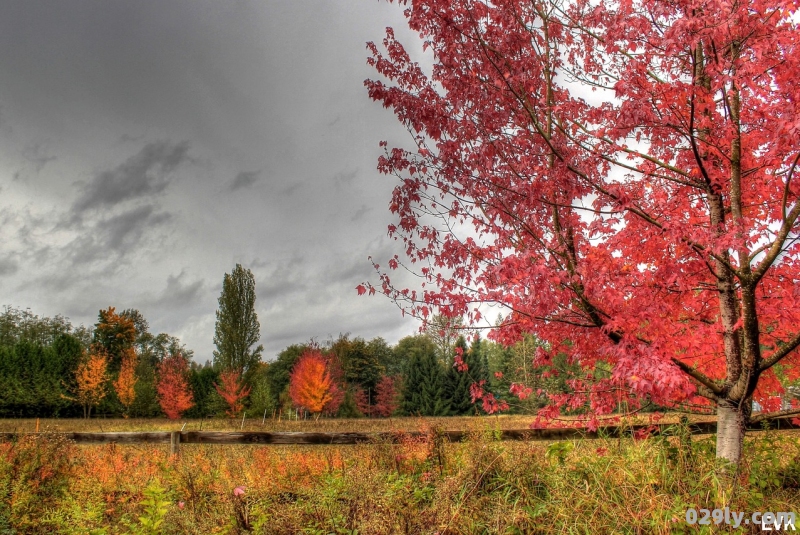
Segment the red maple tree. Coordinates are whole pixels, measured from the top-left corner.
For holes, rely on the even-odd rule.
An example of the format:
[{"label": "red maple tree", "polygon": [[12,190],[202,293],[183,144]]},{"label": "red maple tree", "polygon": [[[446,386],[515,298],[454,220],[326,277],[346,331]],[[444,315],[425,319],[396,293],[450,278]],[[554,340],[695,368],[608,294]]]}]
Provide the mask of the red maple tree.
[{"label": "red maple tree", "polygon": [[397,378],[390,376],[383,376],[376,386],[375,400],[375,404],[372,408],[372,414],[383,417],[389,417],[396,411],[399,405],[397,382]]},{"label": "red maple tree", "polygon": [[219,394],[228,405],[226,413],[229,417],[234,418],[240,414],[244,407],[244,400],[250,393],[251,389],[249,386],[245,386],[241,380],[241,373],[234,370],[227,370],[220,373],[220,381],[221,385],[214,383],[214,387]]},{"label": "red maple tree", "polygon": [[188,382],[188,361],[180,354],[173,354],[164,359],[158,366],[158,377],[156,386],[159,403],[168,419],[179,419],[182,413],[194,405],[192,392]]},{"label": "red maple tree", "polygon": [[[773,397],[800,374],[800,239],[800,180],[800,45],[796,3],[779,0],[712,3],[701,1],[562,2],[553,0],[491,2],[402,1],[409,27],[423,38],[433,69],[424,72],[388,28],[383,49],[369,42],[370,62],[383,79],[365,81],[371,98],[392,109],[414,138],[411,149],[387,148],[378,169],[401,178],[389,206],[400,220],[389,228],[426,284],[418,290],[393,286],[388,273],[380,270],[380,287],[407,311],[425,319],[436,309],[452,318],[464,314],[473,324],[481,321],[478,303],[499,303],[507,312],[493,336],[509,345],[530,331],[548,344],[537,353],[535,364],[547,364],[560,351],[586,370],[586,379],[573,381],[573,396],[551,396],[551,406],[540,414],[554,417],[562,406],[587,407],[590,427],[617,408],[620,398],[717,411],[718,421],[717,456],[738,463],[746,425],[780,415],[800,415],[800,406],[782,409]],[[767,411],[751,415],[754,399]],[[401,265],[397,255],[389,260],[390,271]],[[611,368],[611,374],[595,374],[598,365]],[[376,289],[364,283],[358,293]]]},{"label": "red maple tree", "polygon": [[336,411],[343,398],[329,368],[329,360],[318,349],[309,349],[300,357],[293,368],[290,376],[289,391],[290,397],[295,406],[304,408],[314,415],[317,420],[322,412],[332,413]]}]

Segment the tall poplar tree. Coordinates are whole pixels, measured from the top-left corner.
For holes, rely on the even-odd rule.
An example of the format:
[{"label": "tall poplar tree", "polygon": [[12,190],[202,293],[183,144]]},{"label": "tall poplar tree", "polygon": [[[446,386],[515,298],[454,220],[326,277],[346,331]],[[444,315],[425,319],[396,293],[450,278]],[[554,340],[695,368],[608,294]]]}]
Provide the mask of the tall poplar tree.
[{"label": "tall poplar tree", "polygon": [[222,292],[219,301],[219,308],[216,314],[216,324],[214,342],[217,349],[213,353],[214,364],[224,371],[237,371],[241,373],[245,383],[250,384],[253,372],[257,369],[263,349],[262,344],[252,349],[260,337],[260,327],[255,310],[255,281],[251,271],[237,264],[232,273],[224,275]]}]

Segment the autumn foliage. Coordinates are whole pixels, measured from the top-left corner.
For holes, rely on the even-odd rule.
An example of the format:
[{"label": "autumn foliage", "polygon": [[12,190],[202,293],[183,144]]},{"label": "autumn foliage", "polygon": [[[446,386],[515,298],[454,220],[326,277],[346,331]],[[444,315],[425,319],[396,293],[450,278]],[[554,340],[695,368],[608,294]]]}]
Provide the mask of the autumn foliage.
[{"label": "autumn foliage", "polygon": [[118,398],[125,408],[126,414],[135,399],[135,387],[137,379],[136,375],[137,357],[135,350],[132,348],[126,348],[123,353],[120,371],[118,377],[113,383]]},{"label": "autumn foliage", "polygon": [[220,384],[214,384],[215,389],[227,404],[228,408],[225,413],[232,418],[240,414],[244,406],[244,399],[250,394],[251,388],[245,385],[241,379],[241,373],[231,370],[220,373]]},{"label": "autumn foliage", "polygon": [[318,417],[321,412],[334,412],[341,401],[340,390],[334,381],[329,369],[328,359],[318,350],[313,349],[305,352],[299,359],[292,370],[290,378],[289,389],[290,396],[295,406],[304,408]]},{"label": "autumn foliage", "polygon": [[399,394],[397,386],[398,378],[390,376],[383,376],[376,387],[375,400],[375,404],[372,408],[372,414],[383,417],[388,417],[393,415],[399,406]]},{"label": "autumn foliage", "polygon": [[174,354],[164,359],[158,366],[158,378],[156,387],[159,403],[168,419],[179,419],[182,413],[193,406],[193,396],[188,381],[188,364],[185,358],[180,354]]},{"label": "autumn foliage", "polygon": [[78,401],[84,406],[84,417],[90,417],[92,407],[96,407],[106,395],[106,390],[108,357],[104,349],[100,346],[94,345],[85,359],[80,362],[76,371],[76,394]]},{"label": "autumn foliage", "polygon": [[94,335],[95,341],[104,347],[107,353],[112,371],[116,371],[122,364],[128,349],[130,349],[136,338],[137,332],[133,321],[124,315],[117,314],[114,306],[99,312],[99,320],[95,327]]},{"label": "autumn foliage", "polygon": [[[438,309],[450,317],[464,316],[474,324],[482,321],[477,303],[497,303],[506,311],[495,337],[509,345],[531,332],[547,343],[536,353],[536,365],[547,365],[558,353],[583,366],[586,378],[573,382],[574,395],[552,397],[546,416],[557,416],[563,407],[585,409],[589,425],[618,408],[620,397],[717,412],[720,423],[718,454],[733,462],[739,461],[744,425],[780,414],[800,414],[800,406],[782,411],[769,400],[800,375],[800,226],[800,83],[800,32],[797,3],[778,0],[730,2],[639,0],[624,2],[557,1],[456,2],[419,0],[401,3],[410,28],[424,40],[434,66],[424,70],[388,28],[382,48],[370,42],[370,62],[380,77],[366,82],[370,97],[392,110],[413,135],[409,149],[386,147],[378,168],[399,178],[390,206],[398,220],[388,231],[400,242],[425,285],[419,288],[394,287],[388,272],[380,271],[381,289],[411,313],[425,319]],[[750,415],[753,399],[772,413]],[[397,255],[387,262],[390,272],[403,263]],[[358,292],[374,291],[372,285],[360,285]]]}]

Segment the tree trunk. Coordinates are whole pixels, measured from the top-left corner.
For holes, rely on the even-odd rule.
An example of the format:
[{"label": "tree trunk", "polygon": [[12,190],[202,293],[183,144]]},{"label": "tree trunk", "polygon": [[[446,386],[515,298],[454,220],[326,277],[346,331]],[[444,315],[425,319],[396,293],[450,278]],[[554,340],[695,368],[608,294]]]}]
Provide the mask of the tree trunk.
[{"label": "tree trunk", "polygon": [[716,454],[717,459],[723,459],[734,465],[738,465],[741,457],[747,417],[747,412],[744,407],[740,407],[738,403],[729,402],[720,402],[717,409],[718,419]]}]

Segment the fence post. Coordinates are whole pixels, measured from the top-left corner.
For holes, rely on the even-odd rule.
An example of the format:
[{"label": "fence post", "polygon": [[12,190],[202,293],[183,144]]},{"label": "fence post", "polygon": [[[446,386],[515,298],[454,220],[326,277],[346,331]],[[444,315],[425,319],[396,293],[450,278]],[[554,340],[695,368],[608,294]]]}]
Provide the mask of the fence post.
[{"label": "fence post", "polygon": [[173,455],[178,455],[180,450],[180,431],[172,431],[170,435],[170,453]]}]

